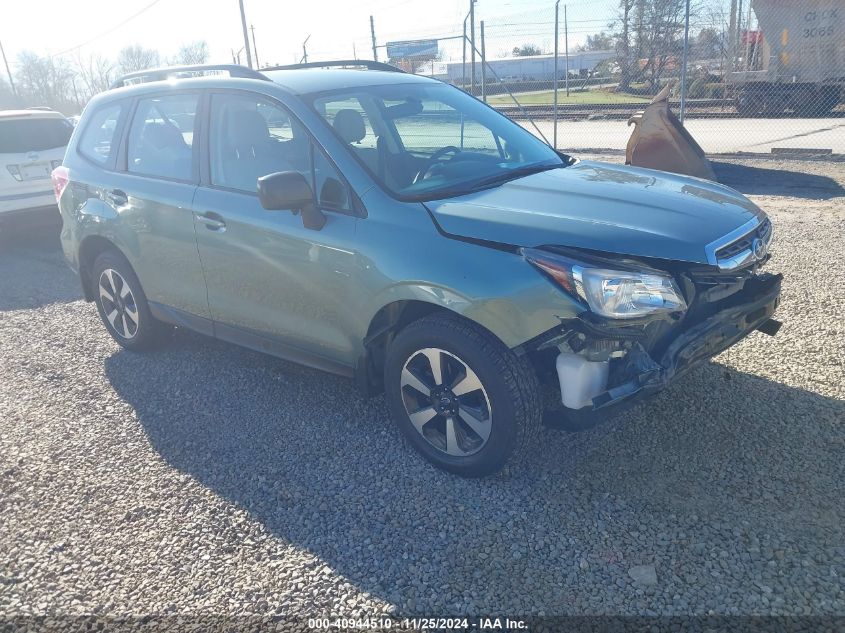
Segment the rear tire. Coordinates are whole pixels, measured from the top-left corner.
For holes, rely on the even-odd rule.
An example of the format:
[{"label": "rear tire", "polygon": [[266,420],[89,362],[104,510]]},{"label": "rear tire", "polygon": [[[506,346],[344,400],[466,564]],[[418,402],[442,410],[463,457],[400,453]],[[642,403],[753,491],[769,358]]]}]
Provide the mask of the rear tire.
[{"label": "rear tire", "polygon": [[480,477],[498,472],[509,462],[516,462],[527,454],[540,427],[542,417],[538,382],[533,370],[524,358],[519,358],[490,333],[456,316],[437,314],[415,321],[402,330],[391,343],[387,352],[384,381],[388,404],[393,418],[408,441],[427,459],[437,467],[465,477]]},{"label": "rear tire", "polygon": [[106,251],[97,257],[92,268],[91,283],[96,305],[102,321],[112,338],[123,347],[132,351],[145,351],[158,346],[169,327],[152,317],[147,300],[139,281],[130,264],[121,254],[113,251]]}]

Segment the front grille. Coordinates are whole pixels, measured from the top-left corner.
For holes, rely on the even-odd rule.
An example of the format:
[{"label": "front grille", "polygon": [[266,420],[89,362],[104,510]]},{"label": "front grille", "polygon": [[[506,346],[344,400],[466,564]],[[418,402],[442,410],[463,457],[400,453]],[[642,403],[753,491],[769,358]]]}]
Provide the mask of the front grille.
[{"label": "front grille", "polygon": [[745,251],[750,251],[752,247],[752,243],[755,238],[761,238],[767,245],[771,237],[772,229],[771,221],[766,217],[754,230],[716,251],[716,256],[717,260],[728,260]]}]

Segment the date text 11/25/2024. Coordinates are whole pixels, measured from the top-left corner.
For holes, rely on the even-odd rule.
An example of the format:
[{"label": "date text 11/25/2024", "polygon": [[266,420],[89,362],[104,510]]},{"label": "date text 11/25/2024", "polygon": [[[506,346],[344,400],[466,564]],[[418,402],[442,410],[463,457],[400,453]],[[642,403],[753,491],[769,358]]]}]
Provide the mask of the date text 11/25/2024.
[{"label": "date text 11/25/2024", "polygon": [[308,620],[308,628],[315,630],[388,630],[392,629],[401,630],[444,630],[517,631],[527,629],[527,623],[523,620],[499,617],[457,618],[429,617],[418,617],[396,618],[387,617],[369,618],[329,618],[314,618]]}]

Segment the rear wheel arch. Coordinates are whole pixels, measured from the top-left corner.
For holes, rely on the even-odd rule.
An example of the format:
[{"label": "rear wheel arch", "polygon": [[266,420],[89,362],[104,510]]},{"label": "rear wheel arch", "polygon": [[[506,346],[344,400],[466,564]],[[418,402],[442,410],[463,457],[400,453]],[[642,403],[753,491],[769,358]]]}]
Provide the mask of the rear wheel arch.
[{"label": "rear wheel arch", "polygon": [[95,300],[95,297],[91,275],[94,263],[101,254],[108,251],[115,252],[125,259],[126,258],[121,249],[112,241],[100,235],[92,235],[87,237],[81,242],[78,255],[79,271],[85,299],[90,302]]}]

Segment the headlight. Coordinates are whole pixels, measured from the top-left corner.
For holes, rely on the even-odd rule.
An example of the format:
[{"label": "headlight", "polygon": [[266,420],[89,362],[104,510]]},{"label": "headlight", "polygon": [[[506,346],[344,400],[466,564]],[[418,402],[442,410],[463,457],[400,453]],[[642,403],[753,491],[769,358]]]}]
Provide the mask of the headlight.
[{"label": "headlight", "polygon": [[582,299],[595,314],[618,319],[635,318],[660,313],[683,311],[688,307],[672,277],[649,271],[625,271],[600,268],[535,249],[522,249],[523,255],[529,262],[549,275],[568,292]]}]

